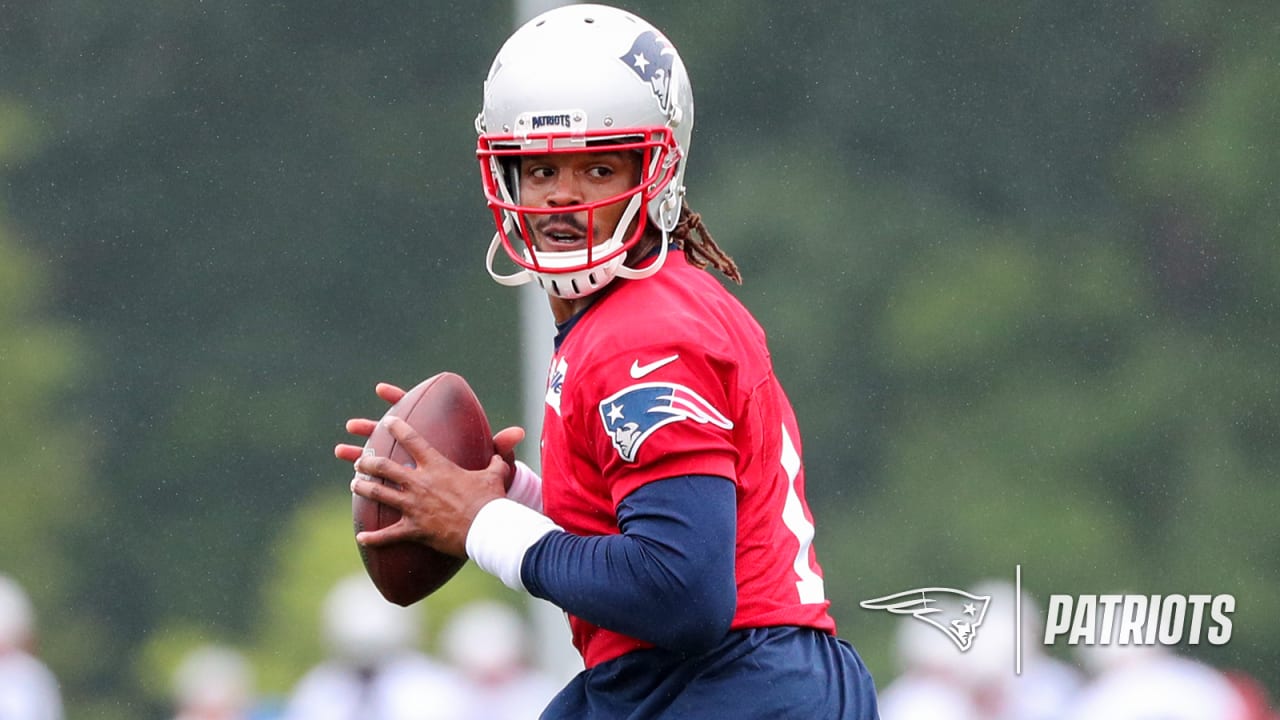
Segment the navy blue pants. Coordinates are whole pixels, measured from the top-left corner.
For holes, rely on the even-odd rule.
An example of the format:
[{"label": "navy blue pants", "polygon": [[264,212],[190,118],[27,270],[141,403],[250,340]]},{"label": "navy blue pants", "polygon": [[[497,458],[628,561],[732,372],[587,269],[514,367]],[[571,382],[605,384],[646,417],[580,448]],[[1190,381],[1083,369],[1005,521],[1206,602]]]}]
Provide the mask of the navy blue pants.
[{"label": "navy blue pants", "polygon": [[690,659],[662,649],[638,650],[580,673],[558,694],[541,716],[542,720],[639,720],[652,718],[702,720],[720,718],[735,720],[879,720],[872,677],[852,646],[840,639],[810,628],[778,627],[731,632],[713,651]]}]

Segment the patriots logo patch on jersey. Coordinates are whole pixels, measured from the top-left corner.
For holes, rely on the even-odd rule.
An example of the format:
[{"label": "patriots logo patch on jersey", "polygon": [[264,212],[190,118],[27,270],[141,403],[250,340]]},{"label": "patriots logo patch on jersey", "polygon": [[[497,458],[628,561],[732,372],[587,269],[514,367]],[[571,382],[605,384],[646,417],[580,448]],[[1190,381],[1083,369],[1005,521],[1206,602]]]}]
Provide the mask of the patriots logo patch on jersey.
[{"label": "patriots logo patch on jersey", "polygon": [[634,462],[642,443],[659,428],[674,422],[689,420],[704,424],[708,423],[727,430],[733,428],[733,423],[696,392],[682,385],[671,383],[640,383],[628,387],[600,402],[599,409],[604,427],[620,457],[627,462]]}]

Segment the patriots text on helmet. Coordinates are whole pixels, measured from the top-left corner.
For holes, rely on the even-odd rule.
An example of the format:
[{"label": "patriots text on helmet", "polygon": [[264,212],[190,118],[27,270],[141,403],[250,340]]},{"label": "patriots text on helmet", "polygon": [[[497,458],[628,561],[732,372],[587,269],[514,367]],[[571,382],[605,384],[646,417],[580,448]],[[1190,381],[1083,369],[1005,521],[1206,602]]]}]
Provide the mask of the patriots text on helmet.
[{"label": "patriots text on helmet", "polygon": [[560,127],[569,128],[571,125],[571,117],[567,114],[553,114],[551,115],[536,115],[531,118],[531,126],[535,130],[552,127]]}]

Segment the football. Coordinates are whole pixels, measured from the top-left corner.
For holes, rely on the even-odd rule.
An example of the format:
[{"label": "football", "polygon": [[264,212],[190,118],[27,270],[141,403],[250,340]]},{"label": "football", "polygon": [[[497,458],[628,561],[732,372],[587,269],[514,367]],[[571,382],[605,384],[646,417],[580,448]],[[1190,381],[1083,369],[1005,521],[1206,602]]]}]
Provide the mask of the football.
[{"label": "football", "polygon": [[[468,383],[458,374],[443,372],[423,381],[411,389],[385,413],[402,418],[433,447],[456,464],[470,470],[485,469],[495,453],[489,423],[482,407]],[[405,542],[373,548],[357,545],[367,573],[384,597],[395,604],[406,606],[421,600],[442,586],[457,573],[466,561],[417,543]],[[396,523],[401,516],[398,510],[353,494],[352,511],[355,532],[380,529]],[[380,422],[364,446],[365,453],[389,458],[406,466],[412,465],[412,458]],[[373,476],[374,481],[386,481]]]}]

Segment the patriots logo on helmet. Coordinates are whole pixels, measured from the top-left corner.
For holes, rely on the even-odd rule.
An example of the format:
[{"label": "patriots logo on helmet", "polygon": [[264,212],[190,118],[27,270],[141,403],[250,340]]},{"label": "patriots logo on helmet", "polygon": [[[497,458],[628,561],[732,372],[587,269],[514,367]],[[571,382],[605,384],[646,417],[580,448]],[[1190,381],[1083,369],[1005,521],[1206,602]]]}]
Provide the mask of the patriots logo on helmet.
[{"label": "patriots logo on helmet", "polygon": [[708,423],[727,430],[734,428],[732,422],[696,392],[680,384],[651,382],[632,385],[605,399],[598,406],[605,429],[620,457],[627,462],[634,462],[642,443],[659,428],[670,423],[689,420],[704,424]]},{"label": "patriots logo on helmet", "polygon": [[885,610],[895,614],[909,615],[934,627],[946,634],[961,652],[967,651],[974,641],[978,627],[982,624],[991,596],[981,596],[954,589],[933,587],[909,590],[859,603],[862,608]]},{"label": "patriots logo on helmet", "polygon": [[664,113],[670,111],[670,86],[676,52],[667,40],[654,31],[650,30],[637,36],[628,52],[619,58],[642,80],[648,82]]}]

